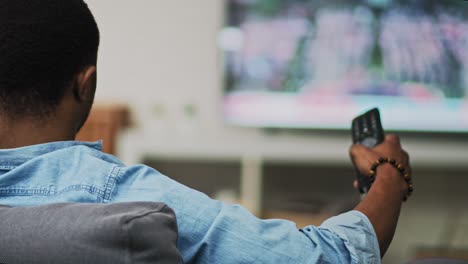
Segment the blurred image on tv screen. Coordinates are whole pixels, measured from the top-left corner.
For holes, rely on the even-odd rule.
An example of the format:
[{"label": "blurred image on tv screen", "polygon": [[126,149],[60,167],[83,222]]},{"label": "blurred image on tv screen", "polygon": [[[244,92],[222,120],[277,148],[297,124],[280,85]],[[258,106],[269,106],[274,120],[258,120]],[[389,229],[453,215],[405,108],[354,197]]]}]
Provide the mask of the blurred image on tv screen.
[{"label": "blurred image on tv screen", "polygon": [[318,0],[314,1],[298,0],[228,0],[226,26],[220,34],[219,43],[224,55],[225,77],[224,113],[228,122],[242,125],[266,127],[331,128],[349,128],[350,120],[356,115],[372,107],[381,108],[384,128],[392,130],[441,131],[468,131],[468,1],[458,0]]}]

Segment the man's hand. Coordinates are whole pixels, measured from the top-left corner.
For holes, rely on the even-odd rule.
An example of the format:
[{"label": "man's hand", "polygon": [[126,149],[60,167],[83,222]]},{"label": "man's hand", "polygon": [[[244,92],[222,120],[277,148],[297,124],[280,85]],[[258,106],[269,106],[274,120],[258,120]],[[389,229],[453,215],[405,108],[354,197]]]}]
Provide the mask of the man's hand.
[{"label": "man's hand", "polygon": [[[355,209],[365,214],[372,224],[376,233],[380,248],[381,256],[383,256],[391,243],[397,224],[403,199],[407,194],[408,190],[408,186],[404,179],[396,168],[389,164],[383,164],[377,167],[375,181],[367,195]],[[393,159],[404,167],[406,172],[411,175],[411,170],[408,153],[402,149],[398,136],[394,135],[387,135],[383,143],[372,149],[367,148],[362,145],[353,145],[350,149],[350,156],[357,169],[364,175],[369,175],[372,166],[380,157]],[[353,185],[357,188],[357,180]]]},{"label": "man's hand", "polygon": [[[353,163],[362,175],[369,175],[370,168],[375,161],[382,157],[387,158],[387,157],[395,160],[399,163],[404,166],[405,170],[411,175],[411,168],[409,162],[409,156],[407,152],[402,149],[398,135],[391,135],[387,135],[383,143],[380,144],[372,149],[370,149],[362,145],[358,144],[351,146],[350,151],[350,156]],[[405,195],[407,190],[407,185],[401,178],[401,176],[393,175],[397,173],[397,171],[380,175],[377,172],[377,177],[388,177],[390,173],[394,178],[399,177],[396,182],[400,183],[401,190]],[[358,183],[355,179],[354,184],[354,188],[358,188]],[[390,167],[389,165],[381,165],[383,166]]]}]

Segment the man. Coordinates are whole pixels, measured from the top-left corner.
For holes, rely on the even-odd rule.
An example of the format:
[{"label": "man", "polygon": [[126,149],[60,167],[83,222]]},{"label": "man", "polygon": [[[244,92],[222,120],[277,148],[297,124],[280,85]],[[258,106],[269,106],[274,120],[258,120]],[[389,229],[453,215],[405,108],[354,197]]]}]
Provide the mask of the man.
[{"label": "man", "polygon": [[[280,220],[259,220],[242,207],[223,204],[178,183],[144,165],[126,166],[114,157],[100,152],[100,143],[84,143],[74,141],[75,135],[85,121],[92,106],[96,85],[96,64],[99,41],[99,31],[92,15],[83,0],[0,0],[0,203],[15,206],[25,206],[61,202],[78,202],[105,203],[131,201],[155,201],[164,202],[174,209],[178,222],[179,236],[178,247],[185,262],[192,263],[379,263],[393,237],[402,203],[410,188],[395,165],[385,162],[375,167],[376,179],[366,198],[352,211],[330,219],[319,227],[310,226],[300,230],[291,222]],[[361,146],[352,146],[351,158],[362,173],[368,173],[375,161],[382,157],[394,159],[409,172],[410,168],[407,154],[403,151],[397,136],[388,136],[383,144],[371,150]]]}]

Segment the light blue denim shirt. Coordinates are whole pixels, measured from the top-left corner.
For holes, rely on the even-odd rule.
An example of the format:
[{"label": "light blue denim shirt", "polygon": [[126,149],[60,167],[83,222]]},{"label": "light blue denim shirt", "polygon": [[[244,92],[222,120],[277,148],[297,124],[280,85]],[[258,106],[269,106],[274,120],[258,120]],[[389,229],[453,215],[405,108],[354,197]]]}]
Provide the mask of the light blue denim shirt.
[{"label": "light blue denim shirt", "polygon": [[155,170],[144,165],[126,166],[116,158],[101,152],[101,143],[87,143],[70,141],[45,144],[14,149],[0,150],[0,203],[13,206],[29,206],[60,202],[105,203],[135,201],[153,201],[164,202],[174,209],[177,217],[179,232],[178,247],[186,263],[279,263],[283,264],[292,263],[381,263],[377,238],[372,226],[366,216],[359,212],[354,211],[329,219],[319,227],[310,226],[299,230],[293,222],[282,220],[260,220],[239,205],[228,205],[212,199],[201,193],[179,184]]}]

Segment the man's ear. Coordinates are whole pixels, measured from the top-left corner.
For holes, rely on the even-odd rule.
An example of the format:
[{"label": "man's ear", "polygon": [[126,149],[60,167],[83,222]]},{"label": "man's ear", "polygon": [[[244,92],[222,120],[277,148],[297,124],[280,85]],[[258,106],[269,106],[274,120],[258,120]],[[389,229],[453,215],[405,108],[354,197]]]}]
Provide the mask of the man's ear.
[{"label": "man's ear", "polygon": [[76,100],[81,103],[87,101],[90,97],[93,98],[95,90],[97,74],[96,70],[96,66],[87,66],[77,75],[74,81],[72,89],[73,89],[73,94]]}]

